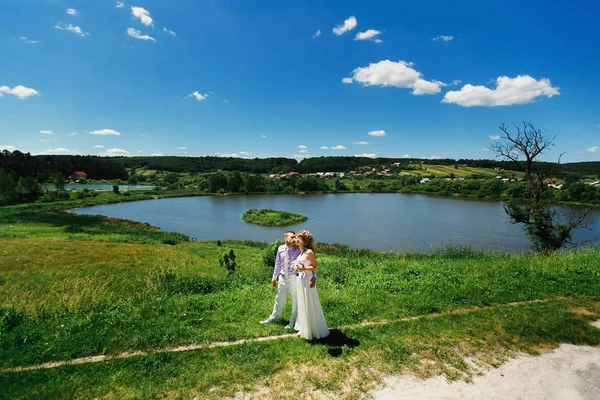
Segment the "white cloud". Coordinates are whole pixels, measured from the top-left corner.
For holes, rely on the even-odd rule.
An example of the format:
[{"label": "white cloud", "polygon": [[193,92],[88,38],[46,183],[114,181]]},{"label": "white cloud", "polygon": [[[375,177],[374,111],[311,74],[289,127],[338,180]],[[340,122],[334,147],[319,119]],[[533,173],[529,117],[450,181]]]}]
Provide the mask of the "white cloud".
[{"label": "white cloud", "polygon": [[430,156],[426,158],[432,160],[440,159],[442,157],[436,156]]},{"label": "white cloud", "polygon": [[216,153],[219,157],[233,158],[237,158],[240,156],[236,153]]},{"label": "white cloud", "polygon": [[103,129],[87,132],[92,135],[114,135],[118,136],[122,134],[121,133],[112,129],[105,129],[107,128]]},{"label": "white cloud", "polygon": [[372,153],[363,153],[361,154],[357,154],[353,156],[356,157],[360,157],[375,158],[376,156],[376,154]]},{"label": "white cloud", "polygon": [[150,13],[142,7],[131,7],[132,15],[140,20],[142,24],[148,26],[152,25],[153,20],[150,16]]},{"label": "white cloud", "polygon": [[116,8],[124,8],[125,5],[123,1],[117,1],[116,4]]},{"label": "white cloud", "polygon": [[78,14],[77,10],[72,8],[67,8],[66,13],[70,15],[74,16]]},{"label": "white cloud", "polygon": [[70,136],[78,135],[78,132],[73,132],[68,135]]},{"label": "white cloud", "polygon": [[40,130],[39,132],[43,134],[48,134],[50,135],[54,133],[50,130]]},{"label": "white cloud", "polygon": [[307,146],[305,145],[298,145],[297,148],[302,149],[307,149]]},{"label": "white cloud", "polygon": [[250,156],[251,153],[249,152],[244,151],[240,151],[239,153],[241,156],[246,157]]},{"label": "white cloud", "polygon": [[9,145],[0,145],[0,151],[4,151],[5,150],[11,152],[12,152],[18,149],[17,148],[13,146]]},{"label": "white cloud", "polygon": [[154,152],[150,154],[152,155],[150,156],[164,156],[163,153],[159,152]]},{"label": "white cloud", "polygon": [[445,35],[441,35],[432,39],[434,41],[442,40],[442,41],[446,42],[450,41],[454,39],[454,36]]},{"label": "white cloud", "polygon": [[148,35],[142,34],[141,31],[135,29],[131,27],[127,29],[127,33],[130,37],[142,40],[149,40],[155,43],[157,42],[156,39]]},{"label": "white cloud", "polygon": [[205,100],[209,95],[207,94],[203,95],[197,91],[194,91],[193,93],[187,96],[188,97],[193,97],[197,99],[199,101]]},{"label": "white cloud", "polygon": [[358,82],[365,86],[377,86],[384,87],[391,86],[401,88],[413,89],[412,95],[435,94],[441,91],[440,87],[447,84],[436,80],[428,81],[421,78],[421,73],[412,68],[414,64],[409,62],[403,61],[394,62],[389,60],[383,60],[377,63],[371,63],[366,67],[360,67],[353,70],[351,78],[344,78],[341,82],[346,83]]},{"label": "white cloud", "polygon": [[261,138],[265,138],[268,136],[266,135],[261,135]]},{"label": "white cloud", "polygon": [[590,152],[598,152],[596,151],[600,149],[600,147],[596,146],[591,147],[585,149],[587,150],[585,151]]},{"label": "white cloud", "polygon": [[314,38],[318,38],[321,34],[321,30],[319,28],[314,34],[312,37],[314,40]]},{"label": "white cloud", "polygon": [[488,135],[488,138],[492,140],[500,140],[501,137],[498,135]]},{"label": "white cloud", "polygon": [[486,147],[484,147],[480,149],[482,150],[480,151],[489,151],[490,149]]},{"label": "white cloud", "polygon": [[451,84],[449,85],[452,86],[458,85],[463,82],[460,80],[453,80]]},{"label": "white cloud", "polygon": [[353,29],[357,26],[357,22],[356,17],[352,16],[347,19],[346,19],[342,25],[339,25],[333,28],[333,32],[338,36],[343,34],[344,33]]},{"label": "white cloud", "polygon": [[23,36],[19,38],[27,44],[40,44],[41,42],[36,40],[32,40],[26,39],[28,38]]},{"label": "white cloud", "polygon": [[560,95],[558,87],[552,87],[549,79],[545,79],[537,80],[527,75],[520,75],[515,78],[510,78],[506,76],[501,76],[496,79],[496,89],[490,89],[484,86],[474,86],[470,84],[465,85],[458,91],[450,91],[446,93],[442,101],[444,103],[453,103],[464,107],[479,106],[501,106],[530,103],[536,98],[542,96],[551,97],[555,95]]},{"label": "white cloud", "polygon": [[176,33],[174,31],[170,30],[168,30],[165,26],[163,29],[163,32],[167,32],[168,33],[172,36],[176,36]]},{"label": "white cloud", "polygon": [[406,154],[401,157],[399,158],[402,158],[407,159],[412,157],[408,154]]},{"label": "white cloud", "polygon": [[34,89],[25,87],[21,85],[19,85],[12,88],[5,86],[0,86],[0,98],[5,94],[13,95],[21,99],[26,99],[36,95],[40,95],[38,91]]},{"label": "white cloud", "polygon": [[378,30],[370,29],[364,32],[360,32],[355,36],[354,40],[361,40],[361,41],[365,40],[374,41],[377,43],[381,43],[383,41],[376,37],[382,33]]},{"label": "white cloud", "polygon": [[308,150],[306,149],[301,149],[303,150],[299,150],[299,153],[308,153]]},{"label": "white cloud", "polygon": [[130,154],[127,150],[122,149],[118,148],[110,148],[103,152],[99,153],[100,156],[126,156]]},{"label": "white cloud", "polygon": [[331,150],[344,150],[347,148],[342,145],[338,145],[337,146],[333,146],[332,145]]},{"label": "white cloud", "polygon": [[102,145],[95,145],[94,148],[104,148],[104,146]]},{"label": "white cloud", "polygon": [[375,130],[377,131],[372,131],[368,132],[368,135],[371,136],[381,137],[386,136],[386,134],[384,130]]},{"label": "white cloud", "polygon": [[310,158],[314,156],[313,155],[307,154],[297,154],[293,156],[293,158],[302,159]]},{"label": "white cloud", "polygon": [[82,37],[85,37],[90,35],[89,33],[82,30],[79,26],[75,26],[71,24],[59,24],[55,25],[56,29],[69,31],[74,33]]},{"label": "white cloud", "polygon": [[182,146],[177,148],[180,150],[185,150],[188,148],[184,146]]},{"label": "white cloud", "polygon": [[323,150],[329,150],[329,147],[327,146],[320,146],[320,149]]},{"label": "white cloud", "polygon": [[364,141],[354,141],[353,144],[360,145],[365,145],[369,144],[368,142]]},{"label": "white cloud", "polygon": [[53,155],[64,154],[71,154],[74,152],[65,148],[57,148],[55,149],[48,149],[44,151],[43,151],[39,154],[49,154]]},{"label": "white cloud", "polygon": [[51,140],[47,139],[40,139],[40,142],[48,142]]}]

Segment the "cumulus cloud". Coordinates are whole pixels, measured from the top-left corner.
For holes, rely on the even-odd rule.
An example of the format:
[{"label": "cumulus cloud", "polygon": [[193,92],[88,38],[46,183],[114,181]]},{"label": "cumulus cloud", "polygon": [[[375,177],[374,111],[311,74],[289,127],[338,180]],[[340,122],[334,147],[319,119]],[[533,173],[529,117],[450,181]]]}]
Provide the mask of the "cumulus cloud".
[{"label": "cumulus cloud", "polygon": [[151,153],[151,156],[163,156],[163,153],[159,152],[155,152]]},{"label": "cumulus cloud", "polygon": [[376,131],[372,131],[368,132],[368,135],[371,136],[381,137],[386,136],[386,134],[384,130],[374,130]]},{"label": "cumulus cloud", "polygon": [[526,75],[519,75],[515,78],[504,76],[496,78],[496,89],[490,89],[484,86],[474,86],[470,84],[465,85],[458,91],[450,91],[446,93],[442,101],[444,103],[451,103],[466,107],[477,106],[502,106],[531,103],[535,98],[542,96],[551,97],[560,94],[558,87],[552,87],[550,80],[546,79],[537,80],[530,76]]},{"label": "cumulus cloud", "polygon": [[233,158],[237,158],[240,156],[236,153],[216,153],[219,157]]},{"label": "cumulus cloud", "polygon": [[99,153],[100,156],[128,156],[130,153],[126,150],[118,148],[110,148],[103,152]]},{"label": "cumulus cloud", "polygon": [[116,8],[124,8],[125,5],[123,1],[117,1],[116,4]]},{"label": "cumulus cloud", "polygon": [[305,145],[298,145],[297,148],[302,149],[307,149],[307,146]]},{"label": "cumulus cloud", "polygon": [[446,86],[446,84],[437,80],[427,81],[421,78],[422,74],[413,68],[414,64],[409,62],[403,61],[394,62],[389,60],[383,60],[377,63],[371,63],[366,67],[359,67],[352,71],[352,76],[343,79],[342,83],[350,83],[355,82],[360,83],[364,86],[375,86],[386,87],[391,86],[401,88],[413,89],[412,95],[435,94],[440,92],[442,86]]},{"label": "cumulus cloud", "polygon": [[357,26],[357,20],[354,16],[350,16],[349,18],[344,21],[344,23],[333,28],[333,32],[338,36],[343,34],[344,33],[353,29]]},{"label": "cumulus cloud", "polygon": [[361,154],[357,154],[353,156],[358,157],[375,158],[376,156],[376,154],[372,153],[363,153]]},{"label": "cumulus cloud", "polygon": [[303,150],[299,150],[299,153],[308,153],[308,150],[306,149],[301,149]]},{"label": "cumulus cloud", "polygon": [[127,29],[127,33],[130,37],[141,40],[148,40],[154,42],[152,43],[157,43],[156,39],[148,35],[140,33],[142,32],[131,27]]},{"label": "cumulus cloud", "polygon": [[19,38],[27,44],[38,44],[42,43],[40,41],[27,39],[28,38],[23,36]]},{"label": "cumulus cloud", "polygon": [[320,146],[320,149],[323,150],[329,150],[329,146]]},{"label": "cumulus cloud", "polygon": [[454,36],[446,35],[441,35],[432,39],[434,41],[442,40],[442,41],[446,42],[450,41],[454,39]]},{"label": "cumulus cloud", "polygon": [[239,154],[240,155],[244,157],[246,157],[250,156],[251,153],[249,152],[244,151],[240,151]]},{"label": "cumulus cloud", "polygon": [[74,16],[78,14],[77,10],[72,8],[67,8],[66,13],[70,15]]},{"label": "cumulus cloud", "polygon": [[87,132],[92,135],[114,135],[118,136],[122,134],[121,133],[112,129],[105,129],[107,128],[103,129]]},{"label": "cumulus cloud", "polygon": [[600,147],[596,146],[593,146],[593,147],[586,148],[586,151],[589,152],[597,152]]},{"label": "cumulus cloud", "polygon": [[94,148],[104,148],[104,146],[102,145],[95,145]]},{"label": "cumulus cloud", "polygon": [[172,36],[176,36],[176,33],[174,31],[170,30],[168,30],[165,26],[163,29],[163,32],[167,32],[168,33]]},{"label": "cumulus cloud", "polygon": [[48,134],[50,135],[54,133],[50,130],[40,130],[39,132],[43,134]]},{"label": "cumulus cloud", "polygon": [[71,154],[74,152],[70,150],[65,148],[57,148],[55,149],[48,149],[44,151],[43,151],[39,154],[48,154],[52,155],[67,154]]},{"label": "cumulus cloud", "polygon": [[432,160],[440,159],[442,157],[436,156],[430,156],[426,158]]},{"label": "cumulus cloud", "polygon": [[365,145],[369,144],[368,142],[364,141],[354,141],[353,144],[360,145]]},{"label": "cumulus cloud", "polygon": [[204,95],[198,92],[199,91],[194,91],[194,92],[187,96],[188,97],[192,97],[196,98],[196,100],[200,101],[204,100],[209,96],[208,94],[204,94]]},{"label": "cumulus cloud", "polygon": [[132,15],[140,20],[142,24],[148,26],[152,25],[153,21],[153,20],[150,16],[150,15],[149,11],[148,11],[142,7],[131,7]]},{"label": "cumulus cloud", "polygon": [[319,28],[314,34],[312,37],[314,40],[314,38],[318,38],[321,34],[321,30]]},{"label": "cumulus cloud", "polygon": [[20,85],[11,88],[7,86],[0,86],[0,97],[6,94],[15,96],[21,99],[25,99],[40,94],[37,90]]},{"label": "cumulus cloud", "polygon": [[488,138],[492,140],[500,140],[501,137],[498,135],[488,135]]},{"label": "cumulus cloud", "polygon": [[58,24],[54,26],[56,27],[55,28],[59,30],[63,30],[71,32],[76,34],[82,37],[85,37],[90,35],[89,33],[82,30],[79,26],[75,26],[71,24]]},{"label": "cumulus cloud", "polygon": [[399,158],[407,159],[412,157],[408,154],[406,154],[401,157]]},{"label": "cumulus cloud", "polygon": [[338,145],[337,146],[333,146],[332,145],[331,150],[344,150],[347,148],[342,145]]},{"label": "cumulus cloud", "polygon": [[0,145],[0,151],[4,151],[5,150],[11,152],[12,152],[18,149],[17,148],[13,146],[9,145]]},{"label": "cumulus cloud", "polygon": [[359,32],[355,37],[354,40],[358,40],[365,41],[363,40],[373,41],[377,43],[381,43],[383,41],[377,37],[377,36],[381,34],[381,32],[377,30],[371,29],[368,30],[363,32]]}]

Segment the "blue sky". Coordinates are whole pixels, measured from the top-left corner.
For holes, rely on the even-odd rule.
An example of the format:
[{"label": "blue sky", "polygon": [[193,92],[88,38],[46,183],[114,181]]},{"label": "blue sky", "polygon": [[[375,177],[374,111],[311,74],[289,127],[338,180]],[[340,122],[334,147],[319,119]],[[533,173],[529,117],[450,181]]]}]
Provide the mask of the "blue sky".
[{"label": "blue sky", "polygon": [[306,1],[161,0],[0,0],[0,148],[40,154],[161,155],[229,155],[239,157],[303,157],[331,155],[385,157],[495,158],[488,149],[499,134],[499,123],[521,123],[524,119],[556,136],[555,146],[543,159],[556,160],[563,151],[562,161],[600,161],[600,31],[597,27],[600,5],[594,1],[489,1]]}]

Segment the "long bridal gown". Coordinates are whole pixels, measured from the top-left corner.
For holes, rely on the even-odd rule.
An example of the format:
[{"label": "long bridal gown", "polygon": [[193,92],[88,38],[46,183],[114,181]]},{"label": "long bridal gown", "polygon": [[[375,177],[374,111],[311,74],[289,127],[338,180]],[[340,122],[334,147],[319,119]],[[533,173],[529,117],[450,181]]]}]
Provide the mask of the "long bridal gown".
[{"label": "long bridal gown", "polygon": [[[299,331],[300,336],[308,340],[326,338],[329,334],[329,330],[321,306],[316,286],[310,289],[310,281],[313,275],[309,272],[304,274],[299,273],[297,278],[296,291],[298,312],[295,329]],[[306,268],[310,267],[310,261],[306,259],[306,254],[301,254],[295,262],[302,263]]]}]

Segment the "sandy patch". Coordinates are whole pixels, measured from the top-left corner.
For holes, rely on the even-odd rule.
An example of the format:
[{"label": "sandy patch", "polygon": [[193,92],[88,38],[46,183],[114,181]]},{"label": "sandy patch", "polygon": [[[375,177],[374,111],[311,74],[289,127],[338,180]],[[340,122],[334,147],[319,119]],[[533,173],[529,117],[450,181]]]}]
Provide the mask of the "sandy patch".
[{"label": "sandy patch", "polygon": [[[490,370],[479,376],[474,377],[470,384],[462,381],[450,382],[441,376],[424,380],[413,377],[392,377],[384,379],[387,387],[372,393],[374,398],[380,400],[418,399],[426,400],[430,399],[457,400],[467,399],[556,400],[596,400],[600,398],[600,347],[582,346],[563,344],[554,350],[539,356],[522,355],[507,362],[497,369]],[[600,320],[591,324],[600,329]]]}]

